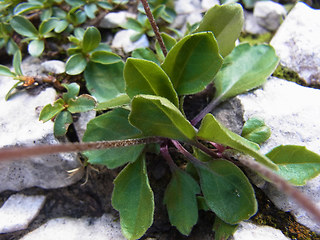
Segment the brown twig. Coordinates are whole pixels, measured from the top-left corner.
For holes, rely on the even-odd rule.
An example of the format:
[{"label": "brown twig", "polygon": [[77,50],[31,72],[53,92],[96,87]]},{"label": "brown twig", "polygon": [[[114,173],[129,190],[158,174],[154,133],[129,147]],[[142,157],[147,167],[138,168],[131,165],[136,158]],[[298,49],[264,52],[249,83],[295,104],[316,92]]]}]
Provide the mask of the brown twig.
[{"label": "brown twig", "polygon": [[141,0],[142,3],[145,10],[147,16],[154,32],[159,43],[161,49],[165,57],[166,55],[167,57],[167,50],[165,46],[164,42],[160,34],[159,29],[153,16],[151,11],[147,0]]}]

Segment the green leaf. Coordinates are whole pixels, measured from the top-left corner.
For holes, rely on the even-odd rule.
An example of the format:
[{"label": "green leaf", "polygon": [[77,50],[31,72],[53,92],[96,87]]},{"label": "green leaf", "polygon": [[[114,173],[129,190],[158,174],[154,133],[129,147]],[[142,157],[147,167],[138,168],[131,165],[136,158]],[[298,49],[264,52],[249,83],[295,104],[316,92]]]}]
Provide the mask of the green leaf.
[{"label": "green leaf", "polygon": [[95,49],[99,44],[101,40],[101,36],[99,31],[97,28],[93,27],[88,27],[85,32],[83,37],[82,44],[82,49],[84,53],[87,53]]},{"label": "green leaf", "polygon": [[196,194],[200,194],[200,188],[196,181],[189,175],[183,171],[177,168],[172,173],[172,177],[169,183],[165,192],[164,199],[164,203],[166,204],[171,225],[176,226],[181,233],[185,235],[189,235],[191,231],[193,226],[197,223],[198,217],[198,211]]},{"label": "green leaf", "polygon": [[252,9],[254,7],[255,3],[259,1],[260,0],[243,0],[244,5],[246,9]]},{"label": "green leaf", "polygon": [[89,62],[88,66],[84,72],[84,77],[86,81],[86,86],[90,94],[96,98],[98,102],[102,102],[107,101],[125,93],[125,82],[123,76],[123,72],[124,64],[122,61],[114,64],[105,65],[92,62]]},{"label": "green leaf", "polygon": [[151,61],[159,65],[160,65],[160,61],[158,59],[156,55],[151,49],[147,48],[137,48],[139,49],[135,49],[132,53],[132,57],[140,59],[142,59],[146,60]]},{"label": "green leaf", "polygon": [[202,91],[213,79],[220,68],[222,63],[222,59],[218,52],[218,47],[215,39],[211,31],[206,33],[198,33],[186,36],[175,45],[169,52],[162,66],[165,72],[167,73],[179,95],[193,94]]},{"label": "green leaf", "polygon": [[67,131],[69,126],[73,121],[71,113],[69,111],[63,110],[65,111],[60,112],[55,119],[54,126],[54,134],[56,137],[63,136],[65,135]]},{"label": "green leaf", "polygon": [[127,22],[123,25],[123,28],[131,29],[136,31],[139,32],[143,32],[143,26],[140,22],[135,19],[131,18],[127,18]]},{"label": "green leaf", "polygon": [[9,68],[3,65],[0,65],[0,75],[3,76],[12,77],[16,77],[17,74],[16,74],[12,72],[11,72]]},{"label": "green leaf", "polygon": [[76,75],[82,73],[85,69],[87,65],[87,63],[86,59],[81,52],[77,54],[73,54],[75,55],[70,56],[66,63],[66,73],[70,75]]},{"label": "green leaf", "polygon": [[11,97],[16,93],[18,92],[14,92],[19,85],[23,85],[23,82],[21,81],[19,81],[13,85],[6,94],[5,97],[5,101],[8,101],[10,98]]},{"label": "green leaf", "polygon": [[89,111],[94,109],[95,105],[95,101],[94,98],[87,94],[83,94],[78,97],[79,98],[74,99],[70,99],[68,102],[68,111],[72,113],[76,113]]},{"label": "green leaf", "polygon": [[249,118],[245,123],[242,130],[241,136],[249,140],[250,141],[260,144],[266,141],[271,135],[271,131],[269,127],[265,125],[264,121],[262,119],[256,118]]},{"label": "green leaf", "polygon": [[96,17],[95,14],[98,10],[98,9],[95,3],[90,3],[92,4],[87,4],[84,6],[84,10],[86,14],[90,19],[94,19]]},{"label": "green leaf", "polygon": [[233,4],[216,5],[207,11],[202,20],[199,26],[196,30],[196,32],[212,31],[217,41],[219,46],[219,50],[220,54],[224,57],[228,55],[232,51],[235,46],[235,42],[240,35],[243,25],[244,19],[243,10],[240,4],[232,3]]},{"label": "green leaf", "polygon": [[133,98],[132,103],[132,109],[129,118],[130,123],[135,126],[142,131],[145,136],[157,136],[170,138],[185,141],[187,142],[194,139],[196,134],[195,130],[188,120],[185,118],[175,105],[165,98],[157,96],[147,95],[138,95]]},{"label": "green leaf", "polygon": [[9,39],[7,43],[6,49],[8,54],[10,55],[14,55],[14,53],[18,50],[20,50],[18,46],[14,41],[13,39]]},{"label": "green leaf", "polygon": [[307,181],[319,175],[320,171],[320,155],[317,154],[307,149],[303,146],[289,145],[280,145],[269,152],[265,155],[271,159],[274,163],[278,165],[279,170],[275,172],[291,183],[298,186],[305,185]]},{"label": "green leaf", "polygon": [[64,20],[61,20],[57,22],[54,30],[56,33],[60,33],[64,31],[68,26],[69,25],[68,21]]},{"label": "green leaf", "polygon": [[97,5],[102,8],[107,10],[111,10],[113,8],[112,4],[111,4],[107,2],[99,1],[98,0]]},{"label": "green leaf", "polygon": [[213,115],[207,114],[202,121],[200,128],[198,132],[198,137],[199,137],[205,140],[211,141],[225,145],[242,152],[250,155],[255,158],[255,160],[277,171],[277,166],[269,159],[258,151],[259,147],[258,145],[234,133],[230,130],[225,127],[216,120]]},{"label": "green leaf", "polygon": [[233,225],[226,223],[220,219],[220,218],[216,216],[215,219],[213,229],[215,233],[215,240],[225,240],[227,239],[234,234],[238,225]]},{"label": "green leaf", "polygon": [[42,53],[44,49],[44,40],[40,40],[36,39],[38,40],[32,40],[28,45],[28,52],[29,52],[31,56],[36,57],[40,56]]},{"label": "green leaf", "polygon": [[122,106],[130,103],[131,99],[127,94],[124,94],[120,95],[107,101],[99,103],[98,104],[95,109],[95,110],[99,111],[100,110],[106,110]]},{"label": "green leaf", "polygon": [[[170,51],[172,48],[176,43],[176,42],[175,38],[174,38],[169,35],[165,33],[161,33],[161,37],[162,37],[164,43],[167,50],[168,51]],[[155,48],[158,55],[162,60],[163,62],[165,58],[158,42],[159,41],[156,41]]]},{"label": "green leaf", "polygon": [[149,183],[145,162],[145,158],[142,154],[137,161],[126,166],[120,173],[114,181],[114,188],[112,196],[112,205],[120,214],[120,222],[123,234],[128,239],[138,239],[143,236],[146,231],[153,224],[154,204],[154,198],[152,190]]},{"label": "green leaf", "polygon": [[21,52],[20,50],[17,50],[14,55],[13,60],[13,66],[15,70],[15,73],[18,75],[22,76],[21,63],[22,59]]},{"label": "green leaf", "polygon": [[133,98],[135,96],[139,94],[145,94],[159,96],[166,98],[170,101],[177,106],[179,105],[177,93],[176,93],[170,80],[166,74],[158,65],[153,62],[145,60],[132,58],[128,58],[125,65],[124,70],[124,77],[126,84],[126,91],[129,97]]},{"label": "green leaf", "polygon": [[248,179],[240,169],[232,163],[226,160],[219,160],[217,159],[208,163],[196,165],[200,178],[201,188],[206,201],[210,209],[220,218],[227,223],[231,224],[235,224],[243,220],[248,219],[257,212],[257,204],[253,188]]},{"label": "green leaf", "polygon": [[44,107],[41,112],[39,118],[39,120],[45,122],[51,119],[63,110],[65,109],[64,105],[64,101],[61,99],[57,99],[59,100],[55,101],[53,105],[49,104]]},{"label": "green leaf", "polygon": [[[135,138],[141,134],[139,130],[132,126],[128,121],[128,117],[129,111],[124,109],[118,108],[101,115],[93,119],[88,123],[86,132],[85,133],[83,139],[84,142],[96,141],[115,140],[122,140],[126,139]],[[89,159],[90,164],[101,164],[106,166],[111,169],[121,166],[129,162],[134,162],[138,158],[142,151],[145,145],[135,145],[137,146],[132,146],[109,149],[92,151],[85,152],[85,154]]]},{"label": "green leaf", "polygon": [[14,9],[13,13],[14,15],[18,15],[29,11],[37,9],[41,9],[43,6],[42,4],[35,2],[36,3],[29,2],[31,3],[27,2],[25,2],[18,4]]},{"label": "green leaf", "polygon": [[102,64],[111,64],[116,63],[122,61],[120,56],[114,53],[107,51],[96,51],[91,55],[90,59],[93,63],[94,62]]},{"label": "green leaf", "polygon": [[225,58],[223,66],[215,78],[214,81],[216,89],[216,98],[221,98],[222,101],[257,87],[264,83],[266,79],[275,69],[278,63],[279,59],[276,55],[275,50],[271,46],[262,44],[262,45],[251,46],[248,44],[240,44]]},{"label": "green leaf", "polygon": [[43,36],[51,31],[56,28],[56,27],[58,23],[58,19],[56,18],[50,18],[42,22],[41,23],[39,27],[39,33]]},{"label": "green leaf", "polygon": [[80,86],[76,83],[71,83],[69,84],[61,84],[65,89],[66,87],[67,92],[62,94],[62,95],[64,102],[68,102],[71,99],[75,99],[78,95],[80,90]]},{"label": "green leaf", "polygon": [[38,36],[38,32],[36,28],[34,26],[29,20],[22,16],[15,16],[10,20],[10,24],[11,26],[15,31],[23,36],[33,38],[37,38]]}]

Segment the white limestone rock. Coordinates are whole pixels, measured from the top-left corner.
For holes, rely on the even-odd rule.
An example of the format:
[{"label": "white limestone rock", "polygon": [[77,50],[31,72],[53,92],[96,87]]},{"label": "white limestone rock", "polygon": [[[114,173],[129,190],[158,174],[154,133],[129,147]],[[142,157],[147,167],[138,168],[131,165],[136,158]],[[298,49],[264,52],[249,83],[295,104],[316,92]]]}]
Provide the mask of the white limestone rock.
[{"label": "white limestone rock", "polygon": [[253,34],[264,34],[268,32],[267,30],[260,25],[259,25],[257,20],[255,16],[251,12],[244,10],[244,19],[243,32]]},{"label": "white limestone rock", "polygon": [[149,47],[149,43],[147,38],[146,35],[144,35],[138,40],[134,42],[131,41],[130,38],[132,36],[136,34],[137,34],[137,32],[133,30],[129,29],[130,30],[122,30],[116,33],[112,42],[112,48],[123,49],[124,52],[128,53],[138,48],[142,48]]},{"label": "white limestone rock", "polygon": [[26,196],[22,194],[16,194],[10,196],[0,209],[0,234],[12,232],[21,230],[26,229],[33,219],[37,216],[41,209],[45,201],[46,196],[37,195],[39,196]]},{"label": "white limestone rock", "polygon": [[245,221],[241,222],[240,223],[238,229],[230,239],[231,240],[283,240],[289,240],[280,230],[273,228],[269,226],[264,226],[258,225]]},{"label": "white limestone rock", "polygon": [[257,19],[257,23],[264,28],[270,30],[268,31],[273,31],[277,30],[286,15],[286,10],[283,5],[280,4],[272,1],[259,1],[255,3],[253,15]]},{"label": "white limestone rock", "polygon": [[36,240],[40,239],[45,240],[66,240],[64,239],[73,240],[125,240],[121,232],[120,223],[113,218],[113,216],[104,214],[101,218],[96,219],[92,218],[83,218],[79,219],[65,218],[59,218],[50,220],[46,223],[35,230],[31,232],[24,236],[21,240]]},{"label": "white limestone rock", "polygon": [[320,10],[314,10],[302,2],[298,2],[288,15],[273,38],[270,43],[275,49],[277,54],[280,58],[280,63],[284,66],[298,73],[301,78],[305,80],[307,84],[320,83]]},{"label": "white limestone rock", "polygon": [[42,63],[41,62],[41,66],[45,72],[49,72],[57,74],[61,74],[65,72],[65,62],[57,60],[48,60],[50,61],[46,61]]},{"label": "white limestone rock", "polygon": [[[42,107],[49,103],[53,103],[56,97],[56,93],[54,89],[48,88],[32,95],[24,91],[17,94],[12,97],[7,101],[5,101],[5,96],[9,89],[14,85],[15,81],[10,78],[4,77],[0,77],[0,147],[22,146],[44,144],[56,144],[60,142],[53,137],[53,122],[49,121],[45,123],[39,122],[39,115]],[[12,190],[16,191],[35,186],[46,188],[56,188],[69,185],[79,180],[82,176],[81,171],[70,177],[67,171],[80,167],[80,164],[77,158],[77,154],[69,153],[67,154],[55,154],[7,162],[0,162],[0,192],[7,190]],[[40,63],[32,57],[23,62],[22,68],[26,75],[35,76],[41,74]]]},{"label": "white limestone rock", "polygon": [[220,5],[220,4],[219,0],[202,0],[201,3],[201,8],[206,11],[208,10],[215,5]]},{"label": "white limestone rock", "polygon": [[126,11],[120,11],[118,12],[111,12],[107,14],[106,15],[102,20],[99,25],[99,27],[108,29],[112,28],[116,28],[121,26],[124,25],[129,17],[133,18],[136,16]]},{"label": "white limestone rock", "polygon": [[87,112],[81,113],[79,118],[75,123],[74,121],[74,126],[78,137],[79,139],[79,141],[81,141],[86,130],[88,122],[92,119],[96,117],[96,111],[92,110]]}]

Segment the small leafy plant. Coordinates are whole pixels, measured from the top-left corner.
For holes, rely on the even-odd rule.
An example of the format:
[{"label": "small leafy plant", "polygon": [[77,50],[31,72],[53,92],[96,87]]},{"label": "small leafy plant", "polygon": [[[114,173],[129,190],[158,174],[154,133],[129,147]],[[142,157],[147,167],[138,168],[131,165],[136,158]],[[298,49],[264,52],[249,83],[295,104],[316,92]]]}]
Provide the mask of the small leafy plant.
[{"label": "small leafy plant", "polygon": [[[264,156],[259,150],[259,144],[263,143],[270,135],[270,130],[261,119],[251,119],[247,121],[240,136],[234,133],[221,124],[210,112],[221,102],[260,86],[275,69],[279,60],[271,46],[242,44],[235,46],[235,42],[241,32],[243,21],[243,10],[239,4],[228,4],[214,7],[207,12],[196,30],[177,41],[168,35],[159,33],[146,0],[142,1],[151,26],[157,38],[157,55],[150,49],[138,49],[124,62],[115,54],[99,49],[101,37],[98,29],[89,26],[86,30],[74,29],[74,35],[68,38],[75,44],[68,51],[70,56],[67,62],[67,74],[74,75],[83,72],[88,92],[97,99],[97,105],[93,98],[88,95],[79,95],[79,87],[76,83],[62,84],[67,91],[52,105],[45,106],[40,115],[40,120],[47,121],[56,116],[54,131],[56,136],[65,135],[68,126],[72,121],[72,113],[87,111],[94,108],[99,111],[106,110],[90,121],[81,143],[52,146],[40,146],[22,149],[4,149],[0,151],[0,160],[55,152],[82,151],[89,164],[97,164],[106,166],[111,169],[124,167],[114,181],[114,188],[112,196],[112,206],[119,211],[122,231],[127,239],[137,239],[142,237],[153,222],[154,207],[154,195],[149,183],[146,160],[146,154],[151,148],[153,153],[159,153],[167,163],[171,171],[171,179],[166,189],[163,201],[167,208],[170,222],[184,235],[189,235],[193,227],[197,223],[199,208],[214,212],[216,216],[213,228],[216,234],[216,239],[224,239],[231,235],[240,221],[248,219],[257,212],[257,202],[252,185],[242,170],[243,165],[250,168],[294,198],[320,221],[320,212],[313,204],[289,184],[302,185],[320,173],[320,156],[301,146],[288,145],[276,147]],[[201,93],[209,85],[215,85],[215,95],[211,102],[192,119],[188,119],[184,111],[184,98],[188,95]],[[0,73],[13,77],[21,74],[12,73],[8,68],[0,67]],[[185,163],[177,162],[174,157],[178,153],[183,154]]]}]

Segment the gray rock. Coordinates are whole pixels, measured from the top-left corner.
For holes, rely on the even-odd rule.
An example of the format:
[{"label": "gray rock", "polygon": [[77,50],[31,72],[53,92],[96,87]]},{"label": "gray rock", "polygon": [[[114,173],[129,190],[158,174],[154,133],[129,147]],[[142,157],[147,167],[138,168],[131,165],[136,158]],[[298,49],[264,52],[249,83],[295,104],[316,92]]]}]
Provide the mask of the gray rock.
[{"label": "gray rock", "polygon": [[277,240],[290,240],[279,230],[268,226],[264,226],[256,225],[252,223],[245,221],[247,222],[241,222],[237,230],[234,234],[230,239],[231,240],[272,240],[270,239]]},{"label": "gray rock", "polygon": [[[278,145],[301,145],[305,146],[310,150],[320,154],[320,147],[319,143],[320,137],[320,106],[316,105],[320,103],[320,90],[300,86],[295,83],[275,78],[270,78],[263,87],[245,94],[237,96],[236,99],[240,100],[243,110],[238,107],[233,108],[233,111],[238,111],[238,115],[232,112],[233,116],[238,116],[239,120],[234,122],[241,122],[240,115],[242,111],[244,120],[254,117],[261,117],[271,129],[272,133],[271,137],[261,146],[261,152],[266,153]],[[315,222],[308,213],[285,195],[279,191],[270,183],[262,183],[260,178],[259,185],[278,208],[291,212],[298,222],[308,227],[313,231],[320,233],[320,225]],[[310,181],[304,186],[298,187],[306,196],[320,207],[320,175],[318,177]]]},{"label": "gray rock", "polygon": [[96,111],[93,111],[92,109],[92,111],[81,113],[79,118],[78,121],[74,122],[74,126],[77,133],[77,135],[79,139],[79,141],[81,141],[83,137],[84,133],[86,130],[88,122],[96,116]]},{"label": "gray rock", "polygon": [[123,49],[124,52],[128,53],[134,50],[135,49],[140,48],[149,47],[149,43],[147,38],[146,35],[144,35],[138,40],[134,42],[133,43],[130,39],[131,36],[138,33],[135,31],[130,29],[128,30],[122,30],[116,33],[112,42],[112,47],[115,48],[119,49]]},{"label": "gray rock", "polygon": [[320,39],[320,10],[314,10],[302,2],[298,2],[288,15],[283,23],[280,27],[270,43],[275,49],[277,54],[280,58],[280,63],[284,66],[298,73],[301,78],[305,80],[307,84],[315,84],[320,82],[320,42],[317,40]]},{"label": "gray rock", "polygon": [[[5,101],[5,95],[15,82],[11,78],[1,77],[0,82],[0,147],[23,146],[27,146],[42,144],[56,144],[60,142],[53,137],[53,121],[43,123],[38,120],[41,107],[49,103],[53,103],[56,96],[55,90],[51,88],[47,88],[36,95],[31,95],[24,91],[15,95],[7,101]],[[80,167],[77,154],[56,154],[13,161],[0,163],[0,192],[6,190],[12,190],[17,191],[26,188],[36,186],[47,188],[56,188],[69,185],[79,180],[82,176],[81,170],[73,176],[69,176],[67,171]],[[32,63],[34,59],[29,59],[27,64],[23,63],[22,67],[26,75],[39,75],[40,71],[40,64],[36,61]]]},{"label": "gray rock", "polygon": [[118,12],[111,12],[106,15],[102,20],[99,25],[99,27],[104,28],[116,28],[121,26],[126,23],[128,17],[134,18],[136,16],[132,14],[127,12],[128,11],[120,11]]},{"label": "gray rock", "polygon": [[66,239],[87,240],[125,240],[122,234],[119,222],[115,220],[113,216],[109,215],[103,215],[102,217],[97,219],[89,218],[74,219],[70,218],[59,218],[50,220],[46,223],[35,230],[31,232],[24,236],[21,240],[36,240],[40,239],[45,240],[62,240]]},{"label": "gray rock", "polygon": [[245,19],[243,28],[243,32],[249,33],[252,34],[264,34],[268,32],[267,30],[260,25],[259,25],[257,20],[253,13],[249,12],[245,10],[244,11],[244,19]]},{"label": "gray rock", "polygon": [[41,64],[42,69],[43,67],[43,71],[47,72],[51,72],[57,74],[61,74],[65,72],[65,62],[57,60],[48,60],[50,61],[46,61],[42,63]]},{"label": "gray rock", "polygon": [[26,229],[32,220],[37,216],[43,205],[45,201],[45,196],[27,196],[20,194],[16,194],[10,196],[0,209],[0,233],[5,233],[17,231],[21,230]]},{"label": "gray rock", "polygon": [[253,15],[257,19],[257,23],[264,28],[273,31],[277,30],[280,25],[283,21],[283,20],[287,13],[285,8],[281,4],[271,1],[259,1],[255,3]]}]

